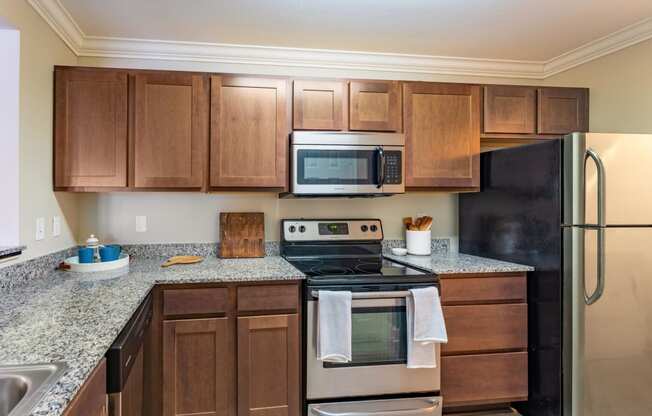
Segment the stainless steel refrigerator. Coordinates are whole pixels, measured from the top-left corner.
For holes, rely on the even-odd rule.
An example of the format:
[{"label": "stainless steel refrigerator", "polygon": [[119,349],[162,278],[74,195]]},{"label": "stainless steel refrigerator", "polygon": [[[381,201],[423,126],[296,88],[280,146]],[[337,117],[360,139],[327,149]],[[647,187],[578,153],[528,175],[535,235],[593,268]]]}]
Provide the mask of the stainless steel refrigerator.
[{"label": "stainless steel refrigerator", "polygon": [[578,133],[545,143],[484,153],[481,157],[481,193],[460,195],[459,205],[460,251],[532,265],[537,269],[528,275],[529,343],[529,401],[516,405],[525,415],[622,416],[652,415],[652,135]]}]

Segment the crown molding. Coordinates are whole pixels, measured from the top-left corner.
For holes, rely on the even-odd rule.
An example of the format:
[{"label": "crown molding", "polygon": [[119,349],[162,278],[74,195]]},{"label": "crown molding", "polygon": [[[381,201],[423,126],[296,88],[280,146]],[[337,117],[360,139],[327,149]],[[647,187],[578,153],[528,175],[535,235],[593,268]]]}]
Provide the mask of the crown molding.
[{"label": "crown molding", "polygon": [[475,76],[509,78],[543,79],[646,40],[652,38],[652,17],[577,48],[547,61],[525,61],[388,53],[382,53],[245,45],[105,37],[89,36],[85,34],[59,0],[28,0],[29,4],[36,10],[78,57],[118,58],[256,65],[393,72],[401,73]]},{"label": "crown molding", "polygon": [[652,18],[648,18],[626,27],[613,33],[583,45],[575,49],[558,56],[546,62],[543,69],[544,74],[544,78],[551,76],[623,49],[652,38]]}]

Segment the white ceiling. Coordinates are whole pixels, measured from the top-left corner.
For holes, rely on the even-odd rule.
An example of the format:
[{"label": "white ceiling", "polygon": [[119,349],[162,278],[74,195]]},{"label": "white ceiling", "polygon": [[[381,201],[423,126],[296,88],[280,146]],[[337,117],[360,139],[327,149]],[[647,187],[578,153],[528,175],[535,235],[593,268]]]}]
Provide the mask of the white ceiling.
[{"label": "white ceiling", "polygon": [[630,25],[652,16],[652,0],[320,0],[59,0],[86,36],[131,38],[342,50],[534,61],[546,61]]}]

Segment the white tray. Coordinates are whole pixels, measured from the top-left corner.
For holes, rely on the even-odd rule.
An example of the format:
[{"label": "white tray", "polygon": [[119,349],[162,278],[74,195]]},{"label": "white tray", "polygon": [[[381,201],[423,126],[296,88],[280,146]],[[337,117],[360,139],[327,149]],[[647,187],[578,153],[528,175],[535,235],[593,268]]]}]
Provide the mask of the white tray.
[{"label": "white tray", "polygon": [[116,260],[108,262],[84,263],[79,263],[79,259],[77,255],[66,259],[64,263],[70,267],[70,271],[81,272],[83,273],[88,272],[95,272],[111,270],[127,267],[129,264],[129,255],[125,253],[121,253],[119,258]]}]

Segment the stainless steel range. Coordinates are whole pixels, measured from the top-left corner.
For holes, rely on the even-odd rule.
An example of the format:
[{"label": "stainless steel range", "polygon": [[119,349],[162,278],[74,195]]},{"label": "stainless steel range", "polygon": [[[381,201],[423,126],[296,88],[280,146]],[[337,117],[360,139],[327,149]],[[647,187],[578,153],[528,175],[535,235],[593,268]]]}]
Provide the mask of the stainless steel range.
[{"label": "stainless steel range", "polygon": [[[382,257],[383,231],[381,221],[376,219],[358,219],[354,220],[282,220],[281,254],[292,264],[308,276],[304,294],[304,361],[306,370],[305,395],[308,414],[317,416],[364,415],[374,414],[410,416],[426,414],[435,416],[441,414],[440,379],[440,368],[407,369],[406,297],[410,288],[438,285],[438,280],[433,274],[388,261]],[[330,363],[317,360],[317,315],[320,290],[352,291],[352,360],[347,363]]]}]

